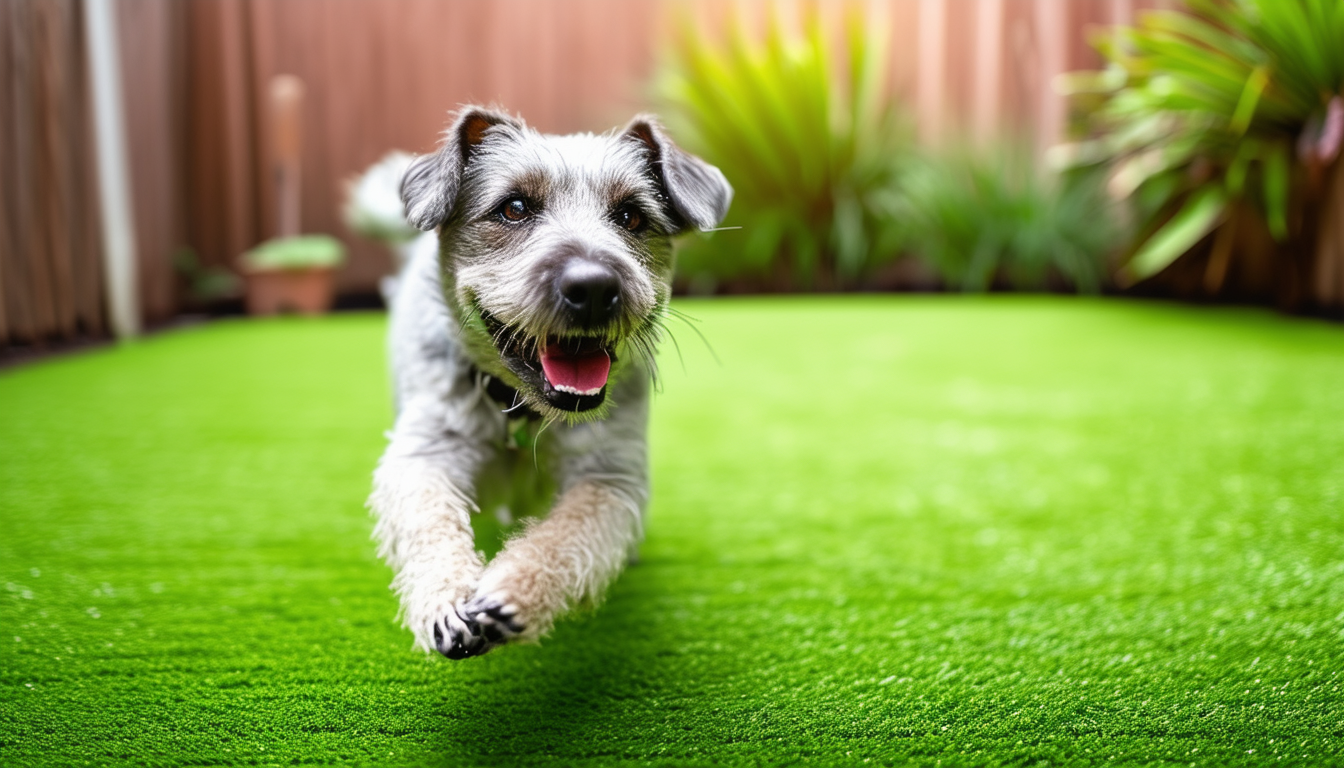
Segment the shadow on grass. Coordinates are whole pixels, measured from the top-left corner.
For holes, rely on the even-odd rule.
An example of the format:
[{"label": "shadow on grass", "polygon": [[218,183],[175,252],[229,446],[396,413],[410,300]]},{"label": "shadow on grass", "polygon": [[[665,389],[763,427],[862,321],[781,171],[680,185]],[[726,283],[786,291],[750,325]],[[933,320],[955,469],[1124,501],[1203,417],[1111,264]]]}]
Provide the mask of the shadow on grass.
[{"label": "shadow on grass", "polygon": [[463,758],[493,765],[512,760],[520,764],[536,764],[547,756],[559,761],[587,758],[644,756],[644,749],[632,754],[630,747],[650,725],[647,718],[649,702],[668,673],[666,649],[675,641],[673,625],[650,607],[650,596],[659,591],[657,570],[636,564],[616,584],[609,599],[596,611],[583,610],[563,620],[542,644],[502,648],[482,658],[462,663],[462,673],[447,681],[432,711],[439,726],[432,751],[444,757],[443,763],[461,764]]}]

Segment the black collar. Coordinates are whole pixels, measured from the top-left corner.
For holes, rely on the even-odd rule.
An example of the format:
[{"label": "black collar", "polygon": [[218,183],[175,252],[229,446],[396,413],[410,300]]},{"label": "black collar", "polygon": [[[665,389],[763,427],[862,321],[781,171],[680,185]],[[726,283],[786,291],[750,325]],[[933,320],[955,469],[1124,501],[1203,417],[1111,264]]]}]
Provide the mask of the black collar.
[{"label": "black collar", "polygon": [[500,379],[482,371],[473,365],[471,369],[473,377],[482,385],[487,395],[500,406],[509,420],[524,418],[530,421],[543,419],[542,415],[531,408],[522,398],[518,391]]}]

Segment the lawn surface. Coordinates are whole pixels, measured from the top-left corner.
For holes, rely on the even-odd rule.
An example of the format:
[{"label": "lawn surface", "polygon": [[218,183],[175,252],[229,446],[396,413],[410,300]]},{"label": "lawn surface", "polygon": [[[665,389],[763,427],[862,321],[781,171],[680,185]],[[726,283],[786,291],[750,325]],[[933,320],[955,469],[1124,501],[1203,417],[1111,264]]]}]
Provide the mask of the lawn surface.
[{"label": "lawn surface", "polygon": [[421,656],[395,622],[388,572],[374,556],[363,502],[390,417],[380,315],[215,324],[0,373],[0,763],[591,765],[1004,763],[1341,764],[1344,733],[1344,328],[1253,312],[1067,299],[938,297],[683,302],[722,360],[716,364],[692,331],[678,331],[683,363],[668,344],[651,433],[655,486],[642,562],[623,576],[598,612],[562,623],[541,646],[511,647],[465,663]]}]

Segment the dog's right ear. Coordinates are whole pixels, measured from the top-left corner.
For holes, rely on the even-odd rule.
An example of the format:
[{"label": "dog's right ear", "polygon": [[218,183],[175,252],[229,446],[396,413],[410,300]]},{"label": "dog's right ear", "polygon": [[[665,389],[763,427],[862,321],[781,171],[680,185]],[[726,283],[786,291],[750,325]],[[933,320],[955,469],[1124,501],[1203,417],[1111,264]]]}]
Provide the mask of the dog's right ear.
[{"label": "dog's right ear", "polygon": [[407,221],[415,228],[426,231],[434,229],[449,218],[460,184],[463,172],[472,154],[488,137],[492,128],[503,125],[522,130],[523,123],[504,113],[475,106],[468,106],[461,109],[435,152],[417,157],[407,169],[401,183],[401,196],[405,207]]}]

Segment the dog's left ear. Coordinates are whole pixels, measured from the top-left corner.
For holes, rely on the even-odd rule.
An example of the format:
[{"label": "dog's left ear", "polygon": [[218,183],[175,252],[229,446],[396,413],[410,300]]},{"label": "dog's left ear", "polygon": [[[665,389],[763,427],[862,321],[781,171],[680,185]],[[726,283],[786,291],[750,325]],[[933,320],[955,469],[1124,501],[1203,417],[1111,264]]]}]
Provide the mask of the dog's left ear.
[{"label": "dog's left ear", "polygon": [[656,118],[649,115],[639,115],[628,124],[621,135],[623,139],[639,142],[644,147],[651,166],[663,187],[678,222],[678,232],[693,227],[703,230],[711,229],[721,222],[729,207],[733,196],[733,189],[719,169],[680,149],[666,135]]}]

